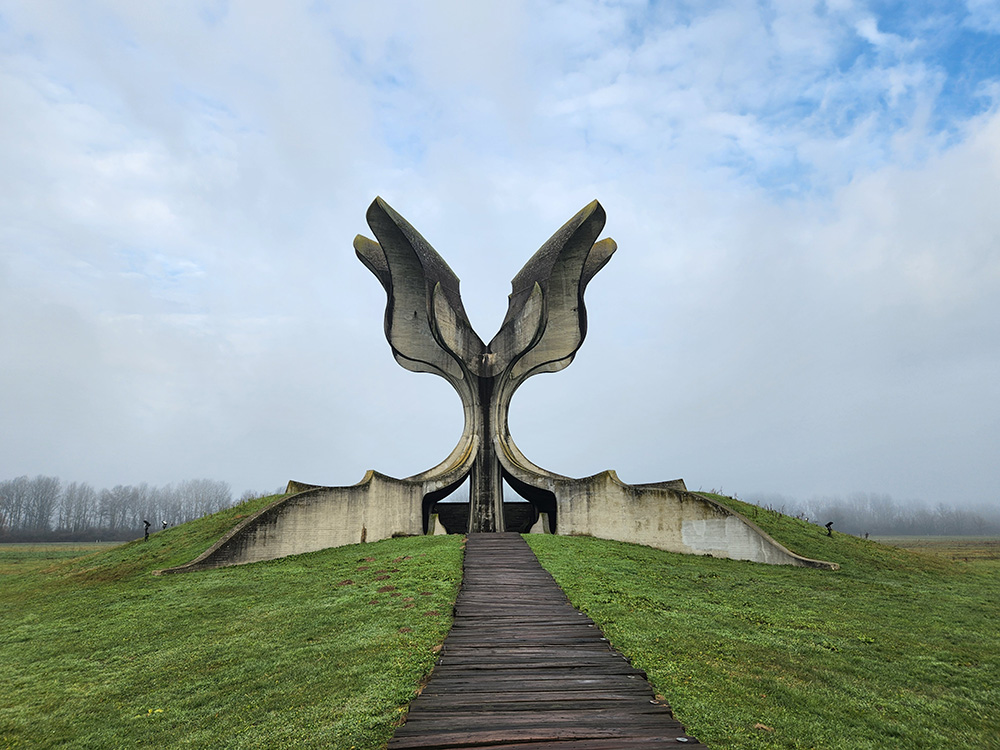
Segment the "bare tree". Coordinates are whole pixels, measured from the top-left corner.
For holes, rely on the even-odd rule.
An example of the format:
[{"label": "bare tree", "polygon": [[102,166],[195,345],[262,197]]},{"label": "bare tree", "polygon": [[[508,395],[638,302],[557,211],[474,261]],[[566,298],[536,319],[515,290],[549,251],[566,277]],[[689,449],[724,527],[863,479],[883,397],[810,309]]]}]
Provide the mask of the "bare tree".
[{"label": "bare tree", "polygon": [[30,481],[27,475],[0,482],[0,513],[3,517],[4,528],[10,532],[19,531],[23,528],[28,500],[29,491],[28,486]]},{"label": "bare tree", "polygon": [[98,526],[98,496],[96,491],[87,483],[72,482],[64,489],[61,506],[59,529],[72,532],[80,532]]},{"label": "bare tree", "polygon": [[24,527],[33,532],[46,532],[51,530],[52,518],[59,501],[60,493],[60,482],[58,478],[38,475],[28,483],[27,505],[24,522]]},{"label": "bare tree", "polygon": [[39,475],[33,479],[26,476],[0,481],[0,536],[26,539],[65,538],[86,533],[121,539],[141,529],[143,520],[151,520],[158,528],[161,523],[178,524],[218,511],[234,504],[230,488],[226,482],[206,479],[187,480],[175,486],[154,487],[144,483],[136,485],[120,485],[98,491],[86,483],[73,482],[63,488],[58,478]]}]

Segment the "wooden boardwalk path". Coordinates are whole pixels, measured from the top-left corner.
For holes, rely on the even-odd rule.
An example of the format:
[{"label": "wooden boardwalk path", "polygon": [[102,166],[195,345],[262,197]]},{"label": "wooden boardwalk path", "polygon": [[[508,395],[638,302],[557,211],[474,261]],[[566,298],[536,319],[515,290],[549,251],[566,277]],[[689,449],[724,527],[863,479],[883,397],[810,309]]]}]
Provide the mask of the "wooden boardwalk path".
[{"label": "wooden boardwalk path", "polygon": [[454,623],[426,688],[411,704],[406,723],[397,730],[388,750],[420,748],[532,748],[599,750],[680,747],[708,749],[688,734],[663,703],[657,701],[645,675],[613,650],[591,619],[573,607],[518,533],[468,535],[463,582],[456,604]]}]

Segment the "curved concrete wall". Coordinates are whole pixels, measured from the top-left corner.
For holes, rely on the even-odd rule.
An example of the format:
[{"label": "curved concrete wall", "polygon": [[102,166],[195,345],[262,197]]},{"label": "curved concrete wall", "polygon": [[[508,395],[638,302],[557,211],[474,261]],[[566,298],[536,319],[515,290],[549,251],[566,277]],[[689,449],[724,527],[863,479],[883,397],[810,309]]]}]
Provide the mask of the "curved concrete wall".
[{"label": "curved concrete wall", "polygon": [[[545,512],[533,531],[563,535],[584,535],[644,545],[672,552],[705,555],[764,563],[838,569],[838,564],[808,559],[792,553],[743,516],[702,495],[685,491],[681,480],[645,485],[626,485],[611,470],[583,479],[550,477],[547,488],[555,497],[554,519]],[[422,481],[395,479],[369,470],[363,482],[347,487],[319,487],[289,482],[289,490],[297,493],[279,500],[240,523],[202,555],[190,563],[157,573],[190,571],[249,563],[356,543],[425,533],[424,516],[428,485]],[[426,533],[443,533],[437,518],[431,518]]]},{"label": "curved concrete wall", "polygon": [[410,536],[423,534],[423,514],[424,482],[395,479],[370,470],[360,484],[343,487],[317,487],[290,482],[289,490],[297,493],[277,501],[241,522],[207,551],[189,564],[156,572],[171,573],[250,563],[368,541],[376,541],[394,536]]},{"label": "curved concrete wall", "polygon": [[804,558],[791,552],[743,516],[702,495],[681,489],[683,482],[679,481],[642,485],[628,485],[620,481],[612,470],[583,479],[553,479],[550,487],[556,498],[557,510],[555,524],[558,535],[585,535],[644,545],[673,552],[706,555],[764,563],[836,569],[838,564]]}]

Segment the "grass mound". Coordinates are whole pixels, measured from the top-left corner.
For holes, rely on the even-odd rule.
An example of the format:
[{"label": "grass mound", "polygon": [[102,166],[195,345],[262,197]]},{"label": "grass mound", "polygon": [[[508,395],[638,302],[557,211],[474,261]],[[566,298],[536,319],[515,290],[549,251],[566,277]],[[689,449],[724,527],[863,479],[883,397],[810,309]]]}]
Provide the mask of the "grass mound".
[{"label": "grass mound", "polygon": [[905,550],[834,531],[833,536],[828,536],[825,527],[732,498],[716,494],[703,493],[725,506],[741,514],[765,530],[768,534],[793,551],[805,557],[836,562],[856,569],[877,570],[906,570],[945,571],[954,568],[946,561],[926,555],[915,555]]},{"label": "grass mound", "polygon": [[526,536],[530,545],[575,605],[593,618],[618,649],[644,670],[691,732],[714,748],[977,748],[1000,748],[1000,572],[997,561],[964,564],[933,555],[915,553],[836,533],[831,538],[818,526],[726,498],[715,499],[741,512],[799,555],[841,563],[839,572],[672,554],[640,546],[583,537]]},{"label": "grass mound", "polygon": [[110,581],[187,563],[200,555],[240,521],[279,499],[285,495],[271,495],[252,499],[210,515],[173,527],[152,533],[147,541],[139,539],[90,556],[69,566],[79,580]]},{"label": "grass mound", "polygon": [[[428,670],[448,629],[461,575],[461,536],[417,537],[346,547],[245,566],[158,577],[150,572],[192,560],[241,519],[277,498],[262,498],[141,540],[80,557],[69,545],[0,548],[0,748],[218,747],[237,748],[301,747],[382,748]],[[691,731],[714,748],[1000,748],[1000,561],[988,559],[965,563],[861,540],[717,495],[799,555],[841,563],[839,572],[678,555],[590,537],[525,537],[576,606],[595,618],[615,646],[646,672]]]},{"label": "grass mound", "polygon": [[416,537],[345,547],[268,562],[158,578],[150,571],[191,560],[245,515],[275,498],[250,503],[95,554],[37,569],[7,565],[0,594],[0,661],[4,666],[3,690],[0,694],[0,748],[218,747],[237,748],[292,747],[382,748],[435,658],[435,649],[447,633],[461,575],[461,537]]}]

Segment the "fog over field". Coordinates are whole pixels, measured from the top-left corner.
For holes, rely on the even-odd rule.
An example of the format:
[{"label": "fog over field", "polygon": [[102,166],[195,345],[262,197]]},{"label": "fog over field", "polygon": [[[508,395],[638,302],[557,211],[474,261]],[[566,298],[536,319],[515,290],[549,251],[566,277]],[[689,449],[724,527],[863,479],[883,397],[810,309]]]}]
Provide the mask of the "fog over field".
[{"label": "fog over field", "polygon": [[468,317],[485,341],[500,327],[512,279],[536,249],[584,204],[600,199],[619,250],[587,289],[588,338],[568,370],[531,379],[512,401],[512,437],[533,462],[564,475],[585,476],[610,468],[632,483],[684,477],[689,488],[798,499],[886,494],[896,503],[997,505],[1000,469],[1000,9],[992,2],[597,2],[61,2],[0,0],[0,480],[45,475],[104,488],[207,477],[243,491],[271,491],[288,480],[353,485],[371,468],[402,478],[435,465],[455,446],[462,428],[460,401],[443,379],[406,372],[394,362],[382,331],[385,294],[351,249],[370,202],[379,194],[422,233],[459,276]]}]

